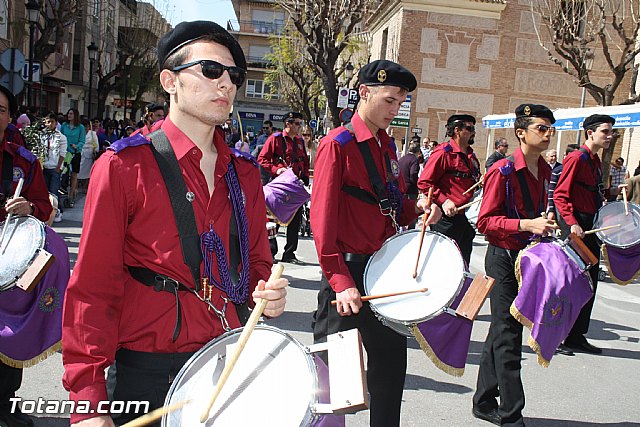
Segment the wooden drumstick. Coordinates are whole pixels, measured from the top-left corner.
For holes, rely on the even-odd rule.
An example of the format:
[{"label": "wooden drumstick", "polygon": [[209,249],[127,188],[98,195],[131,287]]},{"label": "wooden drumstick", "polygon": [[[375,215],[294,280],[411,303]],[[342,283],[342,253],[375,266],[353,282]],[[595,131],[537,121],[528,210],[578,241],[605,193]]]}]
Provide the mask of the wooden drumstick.
[{"label": "wooden drumstick", "polygon": [[[414,279],[417,277],[417,273],[422,246],[426,229],[427,219],[425,213],[425,218],[423,218],[423,222],[421,231],[419,248],[414,270],[412,276]],[[430,187],[428,192],[427,199],[427,206],[430,207],[432,199],[433,191],[433,187]]]},{"label": "wooden drumstick", "polygon": [[[266,306],[269,301],[265,299],[260,299],[257,302],[239,338],[234,351],[230,358],[228,359],[217,383],[212,396],[205,409],[200,416],[200,422],[203,423],[209,418],[210,411],[232,371],[238,359]],[[271,275],[268,281],[276,280],[280,278],[284,269],[283,264],[275,264],[272,269]]]},{"label": "wooden drumstick", "polygon": [[620,227],[623,225],[621,224],[615,224],[617,225],[608,226],[590,230],[584,232],[585,235],[593,234],[598,232],[607,230],[615,228]]},{"label": "wooden drumstick", "polygon": [[[9,213],[6,218],[5,222],[5,226],[3,228],[2,233],[0,236],[0,247],[1,247],[4,241],[4,240],[9,223],[12,217],[12,213]],[[24,182],[24,178],[20,178],[17,185],[13,198],[17,198],[20,197],[20,193],[21,193]],[[3,255],[6,248],[1,251]]]},{"label": "wooden drumstick", "polygon": [[628,184],[620,184],[618,187],[622,189],[623,198],[625,211],[625,215],[628,216],[629,214],[628,207],[627,190]]},{"label": "wooden drumstick", "polygon": [[481,177],[480,177],[479,181],[469,188],[462,193],[462,195],[464,195],[473,190],[479,186],[482,185],[484,176],[483,176]]},{"label": "wooden drumstick", "polygon": [[[383,294],[364,296],[361,297],[361,301],[368,301],[376,299],[391,297],[408,294],[417,293],[423,293],[428,291],[428,288],[423,288],[419,289],[411,290],[409,291],[395,292]],[[332,300],[331,303],[333,306],[337,305],[337,300]]]},{"label": "wooden drumstick", "polygon": [[468,203],[463,205],[456,208],[458,211],[463,210],[473,205],[482,201],[482,198],[478,198]]},{"label": "wooden drumstick", "polygon": [[174,411],[180,409],[186,405],[191,402],[191,399],[187,399],[182,401],[176,402],[168,406],[156,409],[152,411],[121,426],[122,427],[139,427],[144,426],[161,419],[164,415]]}]

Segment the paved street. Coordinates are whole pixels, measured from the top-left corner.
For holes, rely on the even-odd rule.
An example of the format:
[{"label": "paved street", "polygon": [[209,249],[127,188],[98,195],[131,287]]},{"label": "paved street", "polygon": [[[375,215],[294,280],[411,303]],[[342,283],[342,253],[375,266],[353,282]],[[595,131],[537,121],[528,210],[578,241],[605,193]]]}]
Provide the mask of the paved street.
[{"label": "paved street", "polygon": [[[640,287],[637,283],[622,287],[608,280],[600,284],[589,335],[591,341],[605,350],[598,356],[577,353],[575,357],[556,356],[546,370],[537,364],[535,355],[525,344],[523,358],[523,379],[528,403],[524,412],[528,426],[640,426]],[[402,426],[487,426],[491,424],[474,419],[470,413],[472,396],[475,386],[480,355],[489,324],[489,309],[486,303],[475,325],[465,375],[459,378],[446,375],[434,367],[414,340],[410,344],[407,379],[405,388],[402,421]],[[291,283],[286,314],[267,323],[290,333],[304,344],[312,344],[311,318],[315,305],[320,275],[312,239],[302,237],[298,256],[309,263],[305,266],[285,265],[285,275]],[[19,395],[25,399],[63,399],[68,396],[61,384],[62,368],[61,356],[57,354],[35,367],[25,370],[25,377]],[[75,262],[78,249],[82,203],[78,203],[75,208],[65,211],[63,222],[55,224],[55,230],[66,239]],[[471,265],[472,272],[483,270],[485,245],[483,238],[477,238]],[[68,426],[68,419],[52,416],[38,416],[36,426]],[[363,412],[349,417],[347,425],[352,427],[368,425],[368,412]],[[281,251],[285,240],[281,229],[278,240]],[[529,333],[525,330],[525,343]]]}]

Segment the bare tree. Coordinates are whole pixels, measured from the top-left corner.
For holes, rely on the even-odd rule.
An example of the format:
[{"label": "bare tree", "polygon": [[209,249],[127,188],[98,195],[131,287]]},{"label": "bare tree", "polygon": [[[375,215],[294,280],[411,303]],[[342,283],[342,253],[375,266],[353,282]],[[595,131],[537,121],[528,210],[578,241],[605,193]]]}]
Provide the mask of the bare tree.
[{"label": "bare tree", "polygon": [[321,81],[327,99],[329,118],[334,127],[340,125],[337,103],[337,90],[338,80],[345,70],[344,66],[350,60],[343,55],[349,46],[353,46],[352,39],[360,31],[359,27],[368,16],[375,2],[368,0],[276,0],[277,5],[285,10],[288,14],[294,27],[306,43],[305,49],[314,71]]},{"label": "bare tree", "polygon": [[[42,0],[40,12],[41,16],[39,22],[35,25],[40,35],[34,42],[34,51],[33,56],[35,61],[45,62],[53,53],[62,51],[63,44],[68,41],[69,28],[79,21],[86,6],[88,0]],[[58,69],[64,65],[62,62],[56,62],[46,75],[54,74]]]},{"label": "bare tree", "polygon": [[[577,85],[586,89],[599,105],[612,106],[616,95],[620,96],[619,87],[628,72],[634,70],[635,59],[640,51],[638,36],[640,29],[640,0],[538,0],[530,2],[536,31],[540,45],[547,52],[549,60],[557,65],[566,73],[573,77]],[[594,80],[591,79],[589,65],[594,59],[605,63],[610,71],[607,75],[609,79],[603,79],[600,72]],[[615,141],[603,154],[603,165],[609,165],[615,148]],[[640,100],[633,87],[629,92],[629,99],[621,99],[621,104],[638,102]],[[607,183],[609,168],[604,167],[604,178]]]}]

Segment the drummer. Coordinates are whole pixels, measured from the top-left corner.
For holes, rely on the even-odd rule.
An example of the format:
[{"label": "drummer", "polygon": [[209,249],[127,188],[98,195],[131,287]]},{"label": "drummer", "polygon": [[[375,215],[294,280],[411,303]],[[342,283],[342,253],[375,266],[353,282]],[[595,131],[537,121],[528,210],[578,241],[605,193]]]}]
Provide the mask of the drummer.
[{"label": "drummer", "polygon": [[[590,251],[599,259],[600,255],[600,242],[595,234],[585,236],[584,232],[592,229],[595,215],[604,202],[601,161],[598,155],[599,150],[608,149],[613,137],[613,127],[616,119],[607,115],[595,114],[586,118],[583,123],[583,128],[585,132],[585,144],[579,149],[568,155],[563,162],[563,170],[554,192],[554,201],[559,214],[558,221],[562,231],[562,237],[566,238],[570,233],[574,233],[583,239]],[[602,350],[587,341],[584,335],[588,332],[589,324],[597,287],[599,268],[599,263],[589,269],[594,291],[592,299],[583,307],[577,320],[563,345],[571,350],[576,350],[594,354],[600,354]]]},{"label": "drummer", "polygon": [[[361,100],[351,122],[332,130],[320,143],[317,152],[311,207],[311,222],[320,265],[323,273],[313,325],[315,342],[324,342],[329,334],[354,328],[359,328],[368,355],[367,382],[370,395],[370,426],[392,427],[400,425],[400,411],[407,364],[407,339],[384,325],[375,316],[367,303],[362,303],[364,269],[368,260],[396,230],[395,225],[407,225],[425,210],[429,213],[428,224],[437,221],[442,213],[434,203],[429,210],[425,199],[414,200],[403,197],[406,190],[397,161],[396,148],[385,131],[407,96],[417,85],[414,75],[401,65],[387,60],[378,60],[364,66],[359,73],[359,93]],[[337,299],[336,307],[331,306],[330,301]],[[371,177],[368,171],[376,171]]]},{"label": "drummer", "polygon": [[[0,133],[2,137],[0,149],[1,184],[0,195],[0,220],[4,221],[7,214],[20,215],[32,215],[42,221],[47,221],[53,209],[49,200],[49,195],[40,164],[35,155],[22,146],[16,144],[7,140],[7,129],[12,116],[17,112],[17,101],[13,94],[5,86],[0,85]],[[12,405],[9,399],[15,397],[15,393],[20,387],[22,379],[22,369],[11,367],[0,361],[0,426],[3,422],[11,426],[32,426],[33,422],[26,416],[19,411],[11,414],[10,410]],[[17,184],[21,177],[25,180],[19,198],[10,198],[15,193]],[[0,311],[0,330],[5,323],[2,318],[11,314]]]},{"label": "drummer", "polygon": [[[85,207],[84,225],[77,262],[66,294],[63,327],[64,385],[73,401],[90,401],[91,413],[71,414],[71,425],[114,426],[112,418],[94,412],[99,402],[108,400],[103,371],[116,360],[117,372],[114,399],[121,401],[150,401],[150,410],[162,406],[172,380],[193,353],[230,328],[241,327],[240,312],[259,298],[268,299],[265,316],[279,316],[284,310],[287,280],[281,279],[266,283],[272,263],[265,224],[266,210],[258,168],[252,158],[232,154],[225,142],[221,126],[227,118],[236,94],[246,75],[246,60],[240,45],[226,30],[212,21],[182,22],[159,39],[157,50],[161,85],[170,96],[171,108],[159,132],[150,134],[157,146],[164,138],[175,153],[178,169],[188,192],[178,197],[191,203],[179,218],[195,217],[195,230],[183,228],[174,214],[166,186],[146,136],[139,135],[118,141],[93,166]],[[202,238],[203,253],[196,253],[195,271],[188,266],[195,257],[183,258],[181,235],[185,238],[195,234],[197,252]],[[234,258],[241,267],[239,281],[226,263],[218,264],[216,260]],[[238,239],[241,250],[231,252],[230,238]],[[129,413],[121,416],[119,421],[125,422],[138,415]],[[209,279],[207,283],[199,279],[204,276]]]},{"label": "drummer", "polygon": [[497,161],[487,173],[484,180],[484,197],[478,219],[478,230],[486,235],[489,245],[486,253],[485,264],[486,274],[494,278],[495,282],[490,294],[491,322],[481,357],[476,391],[473,397],[472,413],[474,417],[499,425],[524,426],[522,411],[525,399],[521,376],[522,333],[524,327],[510,314],[510,308],[519,291],[515,273],[515,263],[518,252],[526,246],[532,234],[544,235],[557,228],[552,219],[539,216],[545,209],[547,199],[545,191],[551,175],[550,167],[541,155],[548,147],[555,130],[551,125],[556,121],[552,112],[545,105],[523,104],[516,108],[514,126],[519,145],[511,157]]},{"label": "drummer", "polygon": [[441,144],[432,152],[418,180],[418,188],[425,194],[430,188],[434,188],[433,197],[437,204],[441,207],[444,214],[438,223],[431,226],[432,230],[442,233],[456,241],[467,264],[470,264],[473,240],[475,236],[475,230],[470,224],[464,211],[456,208],[469,202],[473,197],[473,192],[462,194],[480,179],[480,165],[471,147],[474,142],[476,118],[467,114],[456,114],[449,117],[446,127],[446,135],[451,138],[449,142]]},{"label": "drummer", "polygon": [[[275,132],[268,137],[258,157],[258,161],[263,168],[271,173],[271,177],[275,178],[291,168],[297,177],[303,181],[305,185],[309,186],[309,158],[306,152],[305,143],[299,135],[303,122],[303,115],[298,112],[289,112],[285,117],[285,129],[281,132]],[[295,252],[298,246],[299,232],[303,208],[299,208],[287,226],[287,239],[281,261],[301,265],[305,263],[296,258]]]}]

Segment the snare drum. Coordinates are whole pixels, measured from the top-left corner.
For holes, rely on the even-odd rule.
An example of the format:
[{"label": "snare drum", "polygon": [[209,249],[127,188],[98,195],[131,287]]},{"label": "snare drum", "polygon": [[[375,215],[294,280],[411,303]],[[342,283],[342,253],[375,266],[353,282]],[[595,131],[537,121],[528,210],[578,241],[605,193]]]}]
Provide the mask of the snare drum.
[{"label": "snare drum", "polygon": [[9,222],[4,222],[0,223],[0,230],[4,230],[4,227],[8,227],[3,241],[0,245],[0,252],[4,251],[0,257],[0,292],[7,290],[15,286],[19,279],[33,266],[37,268],[34,264],[39,254],[43,249],[45,244],[46,238],[45,228],[43,223],[37,219],[31,216],[13,216]]},{"label": "snare drum", "polygon": [[364,274],[364,290],[367,295],[373,295],[406,291],[422,288],[428,288],[427,292],[410,294],[373,300],[369,302],[372,310],[383,323],[398,333],[409,337],[413,336],[408,326],[426,321],[442,313],[443,309],[449,307],[460,292],[465,280],[466,265],[456,244],[452,239],[433,231],[426,231],[420,255],[418,274],[416,278],[411,277],[420,245],[420,231],[412,230],[391,237],[383,245],[368,261]]},{"label": "snare drum", "polygon": [[611,202],[599,209],[594,220],[593,229],[617,225],[621,226],[602,231],[596,233],[602,242],[618,248],[628,248],[636,245],[640,243],[640,207],[632,203],[627,203],[628,215],[626,214],[624,202],[620,201],[616,202]]},{"label": "snare drum", "polygon": [[266,225],[267,232],[269,239],[275,239],[277,236],[277,224],[273,222],[267,222]]}]

